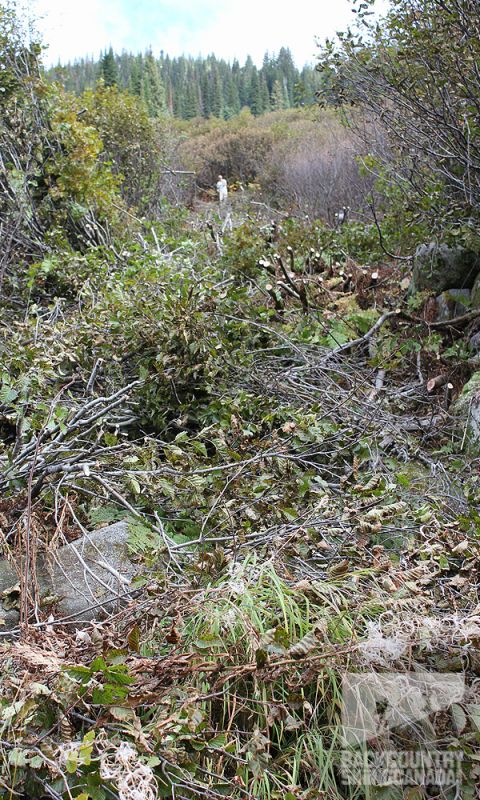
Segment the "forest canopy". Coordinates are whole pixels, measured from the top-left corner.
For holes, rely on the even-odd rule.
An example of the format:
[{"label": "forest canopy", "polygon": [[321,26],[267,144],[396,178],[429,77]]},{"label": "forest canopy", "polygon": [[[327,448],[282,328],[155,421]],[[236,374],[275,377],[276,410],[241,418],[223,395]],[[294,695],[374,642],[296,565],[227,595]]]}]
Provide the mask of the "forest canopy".
[{"label": "forest canopy", "polygon": [[172,57],[162,52],[158,58],[150,51],[138,54],[123,52],[117,55],[111,48],[98,60],[88,58],[51,68],[47,72],[48,79],[58,81],[68,90],[79,94],[102,78],[107,86],[115,85],[144,100],[151,115],[155,116],[166,111],[180,119],[191,119],[197,116],[229,119],[246,107],[256,116],[273,111],[315,104],[315,91],[320,87],[320,80],[314,66],[296,67],[289,49],[282,46],[277,55],[266,53],[259,69],[248,56],[243,66],[236,60],[230,63],[213,55],[206,57]]}]

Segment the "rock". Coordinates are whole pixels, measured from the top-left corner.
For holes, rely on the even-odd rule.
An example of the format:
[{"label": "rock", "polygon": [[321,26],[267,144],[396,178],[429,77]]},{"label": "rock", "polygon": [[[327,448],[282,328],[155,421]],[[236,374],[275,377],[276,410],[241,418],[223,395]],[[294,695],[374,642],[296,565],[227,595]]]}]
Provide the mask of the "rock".
[{"label": "rock", "polygon": [[[126,592],[136,569],[128,549],[129,530],[127,522],[119,522],[107,527],[96,530],[49,554],[40,554],[37,564],[37,575],[41,598],[55,598],[52,612],[55,619],[71,617],[80,623],[87,620],[102,617],[106,611],[114,612],[122,606],[122,600],[118,597]],[[18,596],[18,575],[9,563],[2,559],[0,563],[0,619],[4,620],[3,629],[10,629],[19,623],[19,610],[15,607]]]},{"label": "rock", "polygon": [[480,273],[475,280],[471,293],[471,308],[480,308]]},{"label": "rock", "polygon": [[478,331],[472,335],[469,340],[469,348],[471,352],[475,354],[480,352],[480,331]]},{"label": "rock", "polygon": [[437,307],[437,315],[436,317],[438,321],[446,321],[466,313],[470,310],[470,291],[467,289],[451,289],[441,293],[436,299]]},{"label": "rock", "polygon": [[452,411],[458,418],[461,433],[465,435],[465,441],[467,450],[475,455],[480,455],[480,371],[476,371],[473,375],[464,388],[452,407]]},{"label": "rock", "polygon": [[461,247],[450,247],[444,244],[431,243],[417,248],[415,255],[411,288],[412,292],[428,290],[439,294],[447,289],[458,288],[466,288],[471,289],[480,270],[480,255]]}]

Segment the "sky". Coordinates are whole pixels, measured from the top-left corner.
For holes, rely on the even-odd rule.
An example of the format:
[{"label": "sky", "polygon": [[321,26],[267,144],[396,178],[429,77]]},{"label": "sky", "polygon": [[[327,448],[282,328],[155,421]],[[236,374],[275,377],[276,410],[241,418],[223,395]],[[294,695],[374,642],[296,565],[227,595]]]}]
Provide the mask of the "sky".
[{"label": "sky", "polygon": [[135,0],[27,0],[43,39],[48,48],[44,58],[47,63],[64,62],[88,55],[97,56],[111,45],[115,51],[127,50],[137,52],[151,47],[155,55],[162,50],[170,55],[207,55],[211,53],[230,61],[237,57],[242,63],[248,53],[259,66],[265,52],[276,53],[283,46],[289,47],[298,66],[314,62],[316,53],[316,37],[323,40],[345,26],[353,17],[348,0],[296,0],[292,3],[283,3],[279,0]]}]

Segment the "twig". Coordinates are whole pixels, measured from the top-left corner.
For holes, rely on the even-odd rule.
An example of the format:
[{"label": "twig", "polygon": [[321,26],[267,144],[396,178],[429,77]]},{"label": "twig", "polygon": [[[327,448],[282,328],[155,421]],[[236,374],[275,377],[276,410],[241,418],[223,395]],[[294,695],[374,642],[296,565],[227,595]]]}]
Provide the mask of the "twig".
[{"label": "twig", "polygon": [[377,218],[373,196],[372,196],[370,201],[369,206],[372,212],[373,220],[379,236],[379,243],[381,248],[386,255],[390,258],[401,261],[407,261],[411,262],[414,257],[412,256],[401,256],[395,255],[386,249],[384,245],[384,241],[382,232]]},{"label": "twig", "polygon": [[100,366],[103,362],[104,359],[98,358],[95,363],[88,381],[87,383],[86,392],[85,392],[87,396],[93,394],[93,389],[95,382],[97,373]]},{"label": "twig", "polygon": [[458,326],[462,326],[475,319],[480,316],[480,309],[475,309],[467,313],[449,320],[434,322],[425,322],[430,328],[434,328],[436,329],[454,327]]},{"label": "twig", "polygon": [[338,346],[324,356],[323,361],[327,361],[343,353],[348,352],[352,349],[367,343],[383,325],[387,320],[399,315],[400,311],[396,310],[384,313],[370,329],[367,333],[360,337],[351,341]]}]

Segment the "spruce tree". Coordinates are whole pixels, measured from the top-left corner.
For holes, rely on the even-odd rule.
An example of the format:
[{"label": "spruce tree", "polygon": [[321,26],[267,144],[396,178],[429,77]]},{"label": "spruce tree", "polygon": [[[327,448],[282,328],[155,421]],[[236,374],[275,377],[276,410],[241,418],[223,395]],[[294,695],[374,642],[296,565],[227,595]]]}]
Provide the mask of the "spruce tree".
[{"label": "spruce tree", "polygon": [[140,97],[142,90],[143,56],[139,55],[130,63],[129,91],[133,94]]},{"label": "spruce tree", "polygon": [[277,65],[281,72],[284,80],[283,84],[288,98],[288,107],[293,106],[294,94],[294,86],[298,73],[295,67],[291,53],[288,48],[281,48],[277,60]]},{"label": "spruce tree", "polygon": [[151,51],[148,51],[145,57],[143,73],[141,94],[145,102],[150,116],[155,117],[166,111],[166,103],[165,90],[161,80],[158,65]]},{"label": "spruce tree", "polygon": [[270,95],[269,90],[266,79],[262,74],[260,80],[261,112],[262,114],[270,110]]},{"label": "spruce tree", "polygon": [[191,119],[198,116],[198,95],[195,83],[193,80],[187,80],[184,96],[183,109],[183,119]]},{"label": "spruce tree", "polygon": [[252,59],[248,55],[245,64],[240,73],[240,77],[239,94],[241,106],[250,106],[250,99],[252,78],[253,72],[255,68]]},{"label": "spruce tree", "polygon": [[263,112],[261,89],[260,81],[257,68],[254,66],[252,73],[248,100],[248,104],[254,116],[258,116]]},{"label": "spruce tree", "polygon": [[276,112],[285,108],[285,97],[283,88],[281,83],[277,78],[273,85],[271,100],[271,109]]},{"label": "spruce tree", "polygon": [[215,70],[213,74],[213,85],[212,108],[212,114],[216,117],[223,118],[224,114],[223,89],[220,73],[217,65],[215,65]]},{"label": "spruce tree", "polygon": [[100,77],[103,79],[106,86],[114,86],[117,84],[118,74],[118,69],[112,47],[111,47],[104,55],[101,61],[100,72]]},{"label": "spruce tree", "polygon": [[236,115],[240,112],[240,102],[238,89],[234,81],[232,74],[227,77],[225,93],[225,117],[228,119]]}]

